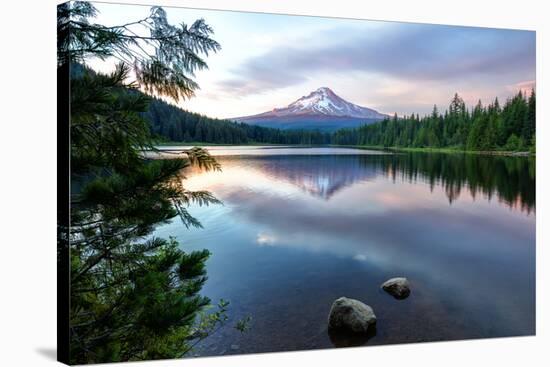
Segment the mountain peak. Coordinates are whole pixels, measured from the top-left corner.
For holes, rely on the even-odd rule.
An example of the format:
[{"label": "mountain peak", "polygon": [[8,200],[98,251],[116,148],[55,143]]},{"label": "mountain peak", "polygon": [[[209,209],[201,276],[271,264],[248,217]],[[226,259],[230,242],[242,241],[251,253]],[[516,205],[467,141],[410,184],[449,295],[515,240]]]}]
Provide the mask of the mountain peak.
[{"label": "mountain peak", "polygon": [[345,100],[337,95],[329,87],[320,87],[290,104],[286,108],[276,109],[274,110],[280,113],[290,113],[301,114],[305,113],[312,114],[318,114],[330,116],[365,118],[381,118],[385,117],[376,111],[368,108],[359,106]]},{"label": "mountain peak", "polygon": [[320,87],[315,91],[318,92],[329,92],[333,93],[333,92],[330,88],[326,87]]},{"label": "mountain peak", "polygon": [[[312,122],[311,126],[317,125],[313,121],[323,120],[324,121],[330,121],[337,129],[339,121],[344,124],[356,124],[371,122],[383,119],[387,116],[369,108],[360,106],[347,101],[337,95],[334,91],[327,87],[321,87],[296,100],[285,107],[279,108],[275,108],[270,111],[256,115],[237,118],[234,120],[250,123],[263,123],[273,126],[277,125],[276,120],[285,120],[285,127],[292,128],[292,121],[303,120],[305,119]],[[300,125],[300,128],[308,127]]]}]

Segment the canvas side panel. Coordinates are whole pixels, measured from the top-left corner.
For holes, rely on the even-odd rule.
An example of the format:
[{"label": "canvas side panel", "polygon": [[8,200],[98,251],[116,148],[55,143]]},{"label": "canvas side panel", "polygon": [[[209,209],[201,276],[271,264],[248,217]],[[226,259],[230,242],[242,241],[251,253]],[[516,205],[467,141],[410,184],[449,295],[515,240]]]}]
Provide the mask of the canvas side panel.
[{"label": "canvas side panel", "polygon": [[57,244],[57,360],[69,365],[69,321],[70,299],[70,276],[69,243],[70,217],[70,123],[70,67],[57,67],[57,232],[58,239]]}]

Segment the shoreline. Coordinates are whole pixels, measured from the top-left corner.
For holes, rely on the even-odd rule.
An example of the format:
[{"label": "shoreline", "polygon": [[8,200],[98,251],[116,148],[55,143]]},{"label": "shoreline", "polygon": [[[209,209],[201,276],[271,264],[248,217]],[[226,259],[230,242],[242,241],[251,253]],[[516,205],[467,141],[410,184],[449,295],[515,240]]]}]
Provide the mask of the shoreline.
[{"label": "shoreline", "polygon": [[537,153],[528,151],[500,151],[496,150],[492,151],[481,151],[465,150],[449,148],[424,148],[402,147],[386,147],[378,146],[356,145],[331,145],[335,147],[349,147],[359,149],[384,150],[388,151],[403,152],[435,153],[456,154],[467,154],[486,155],[499,156],[522,157],[535,157]]},{"label": "shoreline", "polygon": [[536,152],[524,151],[500,151],[496,150],[492,151],[479,151],[465,150],[450,148],[425,148],[403,147],[387,147],[379,146],[357,145],[346,145],[326,144],[328,145],[286,144],[256,143],[242,144],[224,144],[216,143],[194,142],[162,142],[155,145],[159,147],[181,146],[192,147],[196,146],[199,147],[211,146],[220,147],[245,146],[256,147],[262,146],[271,147],[293,147],[297,148],[314,147],[326,147],[347,148],[376,150],[398,152],[440,153],[451,154],[468,154],[485,155],[498,156],[521,157],[536,157]]}]

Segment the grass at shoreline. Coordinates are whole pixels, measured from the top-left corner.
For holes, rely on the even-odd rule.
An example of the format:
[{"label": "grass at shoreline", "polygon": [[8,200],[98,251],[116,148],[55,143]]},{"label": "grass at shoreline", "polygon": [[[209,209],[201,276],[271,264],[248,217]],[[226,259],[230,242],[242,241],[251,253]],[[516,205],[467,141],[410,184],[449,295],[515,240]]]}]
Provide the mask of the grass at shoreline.
[{"label": "grass at shoreline", "polygon": [[535,156],[536,152],[526,151],[480,151],[466,150],[455,148],[435,148],[425,147],[421,148],[415,147],[389,147],[379,146],[357,145],[338,145],[334,144],[324,145],[288,144],[249,143],[245,144],[224,144],[216,143],[194,142],[160,142],[155,145],[160,147],[173,146],[196,146],[200,147],[209,146],[218,146],[222,147],[227,146],[266,146],[281,147],[285,146],[294,147],[332,147],[345,148],[366,149],[399,152],[441,153],[452,154],[466,154],[489,155],[514,156]]}]

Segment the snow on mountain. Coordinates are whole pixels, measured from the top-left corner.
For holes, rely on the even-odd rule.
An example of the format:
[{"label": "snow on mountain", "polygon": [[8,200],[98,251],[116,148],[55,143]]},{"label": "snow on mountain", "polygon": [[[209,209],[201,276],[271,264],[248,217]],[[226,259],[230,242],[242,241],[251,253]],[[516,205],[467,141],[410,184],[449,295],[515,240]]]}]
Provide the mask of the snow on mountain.
[{"label": "snow on mountain", "polygon": [[232,120],[263,126],[283,128],[317,128],[333,130],[342,127],[351,127],[384,119],[387,115],[382,114],[372,109],[360,106],[347,101],[337,95],[329,88],[325,87],[321,87],[307,95],[302,97],[283,108],[274,108],[273,110],[255,115],[236,118]]},{"label": "snow on mountain", "polygon": [[385,116],[370,108],[362,107],[346,101],[337,95],[330,89],[330,88],[322,87],[288,105],[286,108],[274,109],[273,112],[278,115],[292,114],[315,113],[331,116],[342,116],[362,118],[379,118],[383,119]]}]

